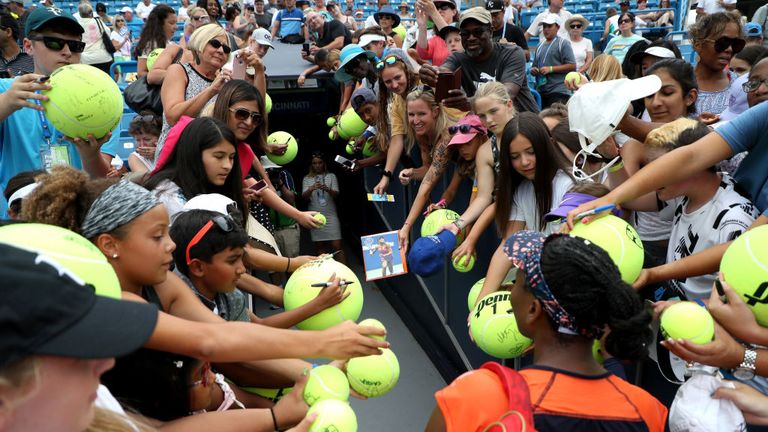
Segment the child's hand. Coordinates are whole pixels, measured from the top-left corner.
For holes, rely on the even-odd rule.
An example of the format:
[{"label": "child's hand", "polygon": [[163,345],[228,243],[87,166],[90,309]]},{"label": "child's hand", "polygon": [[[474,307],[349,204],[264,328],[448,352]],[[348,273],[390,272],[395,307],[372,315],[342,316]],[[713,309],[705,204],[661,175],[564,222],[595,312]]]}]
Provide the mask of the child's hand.
[{"label": "child's hand", "polygon": [[303,395],[308,376],[305,372],[297,379],[291,392],[276,403],[273,409],[278,428],[282,428],[288,426],[295,425],[300,422],[305,417],[309,407],[305,401]]},{"label": "child's hand", "polygon": [[333,283],[331,286],[322,288],[319,294],[316,298],[319,307],[321,311],[338,304],[348,297],[351,293],[346,291],[347,285],[340,286],[340,279],[336,277],[335,272],[327,281]]}]

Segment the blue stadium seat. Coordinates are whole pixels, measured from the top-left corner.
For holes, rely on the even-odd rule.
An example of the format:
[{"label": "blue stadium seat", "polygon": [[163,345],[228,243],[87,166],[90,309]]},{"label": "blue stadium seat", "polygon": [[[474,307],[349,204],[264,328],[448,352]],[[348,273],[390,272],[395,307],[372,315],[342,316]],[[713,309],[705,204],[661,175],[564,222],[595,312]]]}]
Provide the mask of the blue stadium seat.
[{"label": "blue stadium seat", "polygon": [[594,12],[594,8],[593,4],[589,3],[590,4],[583,4],[579,5],[575,8],[575,12],[581,14]]},{"label": "blue stadium seat", "polygon": [[119,67],[121,74],[117,82],[119,88],[122,90],[130,84],[124,81],[125,74],[130,73],[137,73],[137,61],[124,61],[122,62],[116,62],[111,65],[109,73],[113,78],[115,74],[115,69]]},{"label": "blue stadium seat", "polygon": [[523,29],[527,29],[538,14],[538,12],[532,11],[523,11],[522,13],[521,22],[521,26]]}]

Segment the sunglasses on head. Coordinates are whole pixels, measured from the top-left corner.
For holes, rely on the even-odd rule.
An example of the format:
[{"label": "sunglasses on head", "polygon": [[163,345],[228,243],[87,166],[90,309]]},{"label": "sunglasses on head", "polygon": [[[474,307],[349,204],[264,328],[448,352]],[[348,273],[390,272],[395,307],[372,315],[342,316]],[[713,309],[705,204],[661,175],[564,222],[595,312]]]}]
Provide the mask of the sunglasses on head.
[{"label": "sunglasses on head", "polygon": [[382,60],[376,63],[376,70],[380,70],[384,69],[386,65],[393,65],[399,60],[398,57],[394,56],[395,55],[391,55],[386,57]]},{"label": "sunglasses on head", "polygon": [[572,29],[578,29],[583,27],[582,24],[571,24],[570,27]]},{"label": "sunglasses on head", "polygon": [[715,51],[718,52],[723,52],[727,50],[730,45],[734,54],[738,53],[742,51],[746,44],[746,40],[739,38],[732,38],[724,36],[714,40],[707,40],[713,42]]},{"label": "sunglasses on head", "polygon": [[229,216],[219,215],[210,220],[196,233],[187,246],[186,251],[186,264],[189,266],[192,260],[190,255],[191,249],[201,241],[214,224],[218,226],[222,231],[227,233],[232,232],[235,228],[234,221]]},{"label": "sunglasses on head", "polygon": [[465,29],[461,29],[459,33],[460,33],[461,38],[465,39],[469,38],[470,34],[476,38],[480,38],[485,34],[487,29],[484,27],[475,27],[474,29],[470,30]]},{"label": "sunglasses on head", "polygon": [[34,41],[42,41],[45,47],[54,51],[61,51],[64,47],[66,45],[72,53],[83,53],[86,43],[78,40],[69,40],[51,36],[33,36],[28,38]]},{"label": "sunglasses on head", "polygon": [[465,134],[472,132],[473,129],[481,133],[486,133],[483,129],[475,125],[462,124],[460,125],[455,125],[448,128],[449,134],[454,135],[459,132]]},{"label": "sunglasses on head", "polygon": [[229,110],[234,113],[235,118],[241,121],[245,121],[250,118],[253,124],[257,126],[261,124],[263,120],[263,116],[258,112],[253,112],[247,109],[243,108],[230,108]]},{"label": "sunglasses on head", "polygon": [[136,115],[131,121],[131,123],[151,122],[155,122],[159,120],[160,120],[159,117],[152,115]]},{"label": "sunglasses on head", "polygon": [[229,54],[231,52],[231,48],[230,46],[219,41],[215,39],[213,39],[208,42],[209,46],[210,44],[214,49],[218,49],[221,48],[225,54]]},{"label": "sunglasses on head", "polygon": [[210,17],[206,15],[204,16],[199,16],[191,17],[192,20],[197,21],[201,21],[201,20],[205,21],[209,21]]},{"label": "sunglasses on head", "polygon": [[768,89],[768,79],[762,80],[755,78],[745,82],[742,86],[742,88],[745,93],[755,92],[760,86],[760,85],[765,84]]},{"label": "sunglasses on head", "polygon": [[201,385],[204,387],[208,387],[213,381],[210,374],[211,366],[209,362],[205,362],[202,367],[200,373],[200,379],[193,382],[189,384],[189,387],[195,387]]}]

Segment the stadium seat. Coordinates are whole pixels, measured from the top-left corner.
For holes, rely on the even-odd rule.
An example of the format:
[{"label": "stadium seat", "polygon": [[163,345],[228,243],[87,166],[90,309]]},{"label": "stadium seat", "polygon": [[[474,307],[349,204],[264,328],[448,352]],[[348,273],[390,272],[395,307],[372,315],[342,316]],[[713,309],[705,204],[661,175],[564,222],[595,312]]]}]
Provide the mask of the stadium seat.
[{"label": "stadium seat", "polygon": [[110,76],[114,77],[116,68],[120,67],[120,77],[117,82],[118,86],[121,90],[125,89],[129,83],[125,82],[125,75],[129,73],[137,73],[137,61],[123,61],[121,62],[114,62],[110,67]]}]

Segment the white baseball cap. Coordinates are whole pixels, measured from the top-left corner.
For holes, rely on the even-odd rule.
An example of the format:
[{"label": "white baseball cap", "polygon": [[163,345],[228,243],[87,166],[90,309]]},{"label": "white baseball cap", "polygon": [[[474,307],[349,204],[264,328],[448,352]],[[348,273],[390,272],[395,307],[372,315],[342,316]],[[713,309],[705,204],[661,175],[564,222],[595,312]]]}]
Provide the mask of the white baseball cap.
[{"label": "white baseball cap", "polygon": [[254,30],[251,36],[252,40],[261,45],[265,45],[269,47],[274,49],[274,46],[272,44],[272,37],[269,31],[263,28],[259,28]]},{"label": "white baseball cap", "polygon": [[120,13],[131,12],[133,12],[133,9],[127,6],[125,6],[119,10]]},{"label": "white baseball cap", "polygon": [[548,13],[550,14],[545,15],[541,21],[541,24],[557,24],[558,26],[562,26],[562,23],[560,17],[556,14],[552,13]]}]

